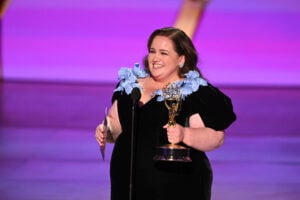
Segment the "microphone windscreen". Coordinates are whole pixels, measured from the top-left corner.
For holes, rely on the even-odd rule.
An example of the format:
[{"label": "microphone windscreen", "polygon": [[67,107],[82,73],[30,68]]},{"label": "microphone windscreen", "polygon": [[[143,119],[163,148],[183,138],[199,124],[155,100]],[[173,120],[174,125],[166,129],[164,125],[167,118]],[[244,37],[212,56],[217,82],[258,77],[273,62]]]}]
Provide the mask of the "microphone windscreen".
[{"label": "microphone windscreen", "polygon": [[132,92],[131,93],[131,97],[134,105],[141,97],[141,93],[139,89],[140,88],[133,88]]}]

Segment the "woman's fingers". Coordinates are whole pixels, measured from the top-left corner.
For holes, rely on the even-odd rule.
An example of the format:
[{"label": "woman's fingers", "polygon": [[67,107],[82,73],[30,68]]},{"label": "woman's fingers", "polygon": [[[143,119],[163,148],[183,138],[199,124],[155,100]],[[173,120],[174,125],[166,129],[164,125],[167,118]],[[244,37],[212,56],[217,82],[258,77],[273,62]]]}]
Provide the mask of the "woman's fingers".
[{"label": "woman's fingers", "polygon": [[106,129],[103,124],[101,124],[97,126],[96,129],[95,133],[95,137],[99,144],[101,146],[105,145],[106,138],[105,129]]},{"label": "woman's fingers", "polygon": [[175,144],[181,142],[180,137],[181,139],[180,134],[180,127],[177,123],[175,126],[170,126],[167,124],[162,128],[165,128],[167,132],[167,137],[169,142],[173,144]]}]

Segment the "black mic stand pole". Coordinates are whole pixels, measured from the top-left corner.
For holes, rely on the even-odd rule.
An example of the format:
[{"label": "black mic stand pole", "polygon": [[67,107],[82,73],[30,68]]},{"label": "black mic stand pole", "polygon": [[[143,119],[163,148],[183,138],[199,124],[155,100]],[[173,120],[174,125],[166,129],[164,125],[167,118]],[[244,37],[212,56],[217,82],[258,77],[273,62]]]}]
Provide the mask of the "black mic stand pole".
[{"label": "black mic stand pole", "polygon": [[130,181],[129,190],[130,188],[129,195],[129,200],[134,200],[133,195],[134,184],[133,183],[134,175],[133,177],[134,167],[134,160],[135,160],[134,156],[135,136],[134,126],[135,110],[135,104],[133,104],[132,107],[132,118],[131,123],[132,121],[131,141],[130,158]]},{"label": "black mic stand pole", "polygon": [[135,148],[135,109],[137,101],[139,100],[141,96],[140,92],[138,88],[134,88],[131,94],[133,104],[132,105],[132,116],[131,123],[132,121],[131,128],[131,140],[130,159],[130,175],[129,196],[129,200],[134,200],[134,170],[135,156],[134,152]]}]

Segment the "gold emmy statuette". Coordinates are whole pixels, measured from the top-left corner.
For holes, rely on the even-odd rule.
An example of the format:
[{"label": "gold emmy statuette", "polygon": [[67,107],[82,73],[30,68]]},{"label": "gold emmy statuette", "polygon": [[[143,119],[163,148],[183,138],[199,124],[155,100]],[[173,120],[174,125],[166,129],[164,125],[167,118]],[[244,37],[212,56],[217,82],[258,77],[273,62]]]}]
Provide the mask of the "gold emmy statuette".
[{"label": "gold emmy statuette", "polygon": [[[186,162],[190,162],[192,161],[189,155],[190,154],[189,150],[189,148],[173,143],[175,144],[170,143],[172,144],[167,144],[156,148],[156,155],[154,156],[154,160],[159,161],[167,161]],[[176,126],[176,123],[175,118],[178,113],[179,109],[181,105],[181,92],[179,87],[175,84],[168,84],[163,90],[164,102],[168,110],[169,118],[168,122],[169,126]]]}]

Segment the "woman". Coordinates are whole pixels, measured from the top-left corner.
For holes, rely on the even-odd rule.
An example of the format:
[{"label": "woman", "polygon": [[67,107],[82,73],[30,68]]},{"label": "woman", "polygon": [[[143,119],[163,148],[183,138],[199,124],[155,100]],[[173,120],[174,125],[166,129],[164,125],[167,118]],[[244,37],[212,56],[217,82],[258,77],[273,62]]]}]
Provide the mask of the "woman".
[{"label": "woman", "polygon": [[[139,200],[177,200],[188,199],[209,200],[211,191],[212,175],[210,164],[205,152],[214,150],[222,145],[224,140],[224,131],[236,118],[230,99],[215,87],[203,79],[197,66],[198,58],[196,50],[190,38],[182,31],[176,28],[169,27],[156,30],[150,35],[148,42],[148,54],[145,60],[145,70],[141,69],[136,65],[133,69],[123,68],[119,71],[119,83],[113,94],[112,104],[107,117],[108,125],[101,124],[97,127],[95,137],[102,147],[108,138],[115,142],[111,160],[110,172],[111,184],[111,200],[125,200],[129,198],[130,173],[130,144],[132,113],[132,104],[131,93],[134,88],[140,88],[141,97],[135,110],[135,125],[134,130],[135,134],[134,169],[134,189],[133,198]],[[167,143],[179,144],[190,148],[190,157],[193,162],[181,162],[155,161],[153,158],[156,152],[156,148]],[[171,127],[168,123],[168,110],[164,102],[163,89],[170,84],[179,86],[182,95],[180,108],[176,116],[176,125]]]}]

